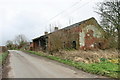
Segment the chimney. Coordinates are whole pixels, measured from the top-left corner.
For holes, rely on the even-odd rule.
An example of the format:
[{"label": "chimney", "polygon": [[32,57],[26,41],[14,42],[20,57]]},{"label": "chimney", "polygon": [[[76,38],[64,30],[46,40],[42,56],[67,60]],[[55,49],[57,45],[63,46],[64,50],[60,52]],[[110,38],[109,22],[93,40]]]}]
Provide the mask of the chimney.
[{"label": "chimney", "polygon": [[44,32],[45,35],[49,34],[47,33],[49,32]]},{"label": "chimney", "polygon": [[57,31],[58,29],[58,27],[54,27],[54,31]]}]

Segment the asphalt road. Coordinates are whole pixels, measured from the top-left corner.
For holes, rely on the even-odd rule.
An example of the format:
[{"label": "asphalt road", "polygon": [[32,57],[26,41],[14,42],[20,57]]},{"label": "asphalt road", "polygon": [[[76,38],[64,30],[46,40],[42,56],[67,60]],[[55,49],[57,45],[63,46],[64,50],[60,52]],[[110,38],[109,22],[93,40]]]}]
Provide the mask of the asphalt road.
[{"label": "asphalt road", "polygon": [[104,77],[96,75],[90,74],[74,68],[63,64],[52,60],[50,60],[46,58],[38,56],[31,54],[25,53],[21,51],[13,50],[8,51],[10,52],[9,62],[10,63],[6,66],[10,68],[10,70],[8,72],[7,78],[104,78]]}]

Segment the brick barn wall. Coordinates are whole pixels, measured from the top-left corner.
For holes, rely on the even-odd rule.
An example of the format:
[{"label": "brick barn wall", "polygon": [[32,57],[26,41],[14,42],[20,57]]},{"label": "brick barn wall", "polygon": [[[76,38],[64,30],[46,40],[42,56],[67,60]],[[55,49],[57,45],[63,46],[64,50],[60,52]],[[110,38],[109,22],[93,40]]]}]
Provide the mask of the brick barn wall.
[{"label": "brick barn wall", "polygon": [[72,48],[73,46],[73,41],[77,42],[76,43],[76,47],[78,50],[79,46],[79,42],[77,41],[79,41],[78,36],[79,38],[79,33],[75,30],[78,30],[76,28],[78,27],[73,27],[69,29],[65,29],[59,30],[48,35],[48,50],[50,51],[62,49],[67,48]]},{"label": "brick barn wall", "polygon": [[40,49],[39,43],[39,39],[37,40],[33,40],[33,50],[35,51],[39,51]]},{"label": "brick barn wall", "polygon": [[107,43],[105,39],[104,38],[104,32],[100,25],[99,25],[95,19],[92,19],[85,22],[85,23],[80,25],[81,30],[79,34],[79,39],[80,49],[86,50],[91,49],[89,50],[98,49],[102,49],[106,48],[107,44],[106,46]]}]

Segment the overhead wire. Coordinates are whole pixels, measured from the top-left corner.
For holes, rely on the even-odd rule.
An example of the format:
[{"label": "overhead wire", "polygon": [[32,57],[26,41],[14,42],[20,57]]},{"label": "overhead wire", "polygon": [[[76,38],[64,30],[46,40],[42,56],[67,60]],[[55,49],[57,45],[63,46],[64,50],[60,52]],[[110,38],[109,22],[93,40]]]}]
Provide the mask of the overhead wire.
[{"label": "overhead wire", "polygon": [[[49,19],[47,23],[48,23],[63,13],[67,11],[65,10],[67,10],[72,7],[73,7],[77,4],[80,4],[77,2],[70,7],[64,10],[56,15],[50,19]],[[91,2],[88,2],[79,7],[69,12],[72,12],[69,14],[67,14],[63,17],[69,17],[67,16],[71,15],[83,7],[90,3]]]},{"label": "overhead wire", "polygon": [[77,5],[77,3],[78,5],[80,1],[83,1],[81,0],[78,1],[74,3],[74,4],[67,8],[63,10],[59,13],[48,20],[48,22],[52,20],[63,13],[67,11],[65,10],[67,10]]},{"label": "overhead wire", "polygon": [[[63,10],[61,12],[56,15],[50,18],[47,22],[45,22],[47,25],[48,23],[57,17],[66,12],[73,7],[74,7],[79,4],[82,0],[80,0],[71,5],[71,6]],[[80,9],[90,3],[90,2],[88,2],[82,5],[83,5],[73,10],[72,10],[72,13],[68,14],[65,17],[69,16],[69,15],[71,15]],[[92,1],[91,2],[92,2]],[[70,11],[71,12],[71,11]]]}]

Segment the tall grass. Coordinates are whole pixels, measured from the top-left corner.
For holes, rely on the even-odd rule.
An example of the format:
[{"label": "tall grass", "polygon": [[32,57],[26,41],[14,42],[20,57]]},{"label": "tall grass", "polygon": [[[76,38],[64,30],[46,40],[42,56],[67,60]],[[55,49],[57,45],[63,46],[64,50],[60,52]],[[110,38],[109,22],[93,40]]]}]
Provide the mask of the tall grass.
[{"label": "tall grass", "polygon": [[3,64],[5,61],[8,55],[8,52],[3,52],[5,53],[0,54],[0,64]]}]

